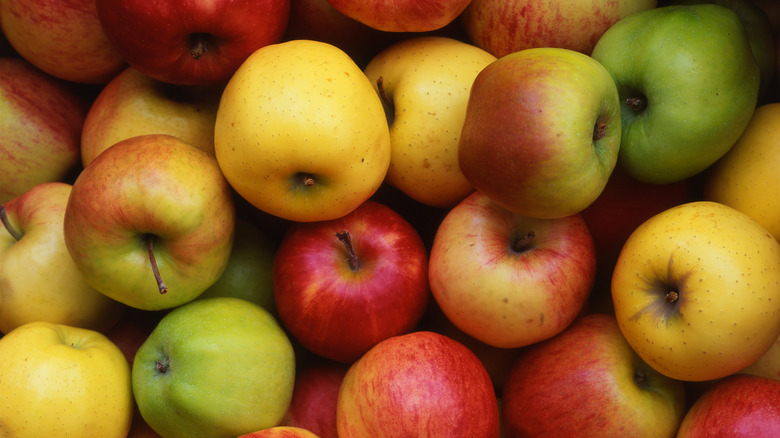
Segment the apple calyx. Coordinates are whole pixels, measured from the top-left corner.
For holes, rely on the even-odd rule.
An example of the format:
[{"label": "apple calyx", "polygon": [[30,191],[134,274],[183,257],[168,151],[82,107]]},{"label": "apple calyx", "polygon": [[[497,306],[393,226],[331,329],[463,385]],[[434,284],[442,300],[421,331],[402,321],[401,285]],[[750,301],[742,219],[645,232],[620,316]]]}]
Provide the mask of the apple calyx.
[{"label": "apple calyx", "polygon": [[511,243],[511,249],[516,253],[522,253],[527,251],[533,248],[533,241],[535,237],[534,231],[530,231],[523,236],[515,235]]},{"label": "apple calyx", "polygon": [[157,360],[155,365],[156,367],[157,372],[161,374],[165,374],[168,372],[169,368],[169,364],[170,362],[168,358],[163,358],[165,359],[161,359]]},{"label": "apple calyx", "polygon": [[646,108],[647,104],[647,99],[643,96],[636,96],[627,98],[625,102],[627,107],[632,111],[637,113],[642,111]]},{"label": "apple calyx", "polygon": [[5,206],[0,204],[0,220],[5,228],[8,232],[15,240],[19,241],[24,236],[17,230],[16,230],[10,222],[7,216]]},{"label": "apple calyx", "polygon": [[358,271],[361,266],[360,261],[353,246],[350,234],[347,230],[343,230],[335,233],[336,236],[344,245],[348,254],[348,258],[349,266],[352,271]]},{"label": "apple calyx", "polygon": [[664,298],[665,302],[671,304],[675,303],[678,299],[679,295],[676,291],[672,290],[667,293]]},{"label": "apple calyx", "polygon": [[593,136],[593,141],[595,142],[606,136],[606,132],[607,124],[603,122],[598,122],[594,125]]},{"label": "apple calyx", "polygon": [[189,36],[191,50],[190,53],[193,59],[198,60],[206,53],[209,51],[209,46],[212,40],[212,36],[206,33],[194,33]]},{"label": "apple calyx", "polygon": [[155,279],[157,283],[160,294],[165,294],[168,292],[168,288],[163,281],[161,277],[154,253],[154,246],[155,236],[151,235],[146,235],[145,238],[147,246],[147,250],[150,262]]},{"label": "apple calyx", "polygon": [[648,377],[645,371],[641,369],[637,368],[634,372],[633,379],[637,386],[642,389],[646,389],[649,385]]}]

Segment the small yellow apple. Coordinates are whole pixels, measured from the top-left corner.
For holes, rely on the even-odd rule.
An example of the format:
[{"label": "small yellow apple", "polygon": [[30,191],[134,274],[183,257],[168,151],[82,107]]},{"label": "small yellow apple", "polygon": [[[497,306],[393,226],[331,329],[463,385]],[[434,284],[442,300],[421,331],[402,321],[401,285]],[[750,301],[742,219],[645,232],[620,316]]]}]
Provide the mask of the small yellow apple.
[{"label": "small yellow apple", "polygon": [[23,325],[13,330],[0,339],[0,435],[4,437],[25,438],[55,437],[104,438],[125,438],[129,432],[134,408],[129,365],[121,350],[104,335],[96,331],[39,321]]},{"label": "small yellow apple", "polygon": [[391,160],[387,175],[387,181],[415,200],[433,207],[451,207],[475,190],[461,172],[458,162],[458,147],[471,86],[478,73],[486,66],[496,60],[495,56],[480,48],[462,41],[442,36],[423,36],[398,42],[377,54],[363,70],[387,106],[388,118],[392,120],[390,127],[391,143]]},{"label": "small yellow apple", "polygon": [[694,201],[670,208],[648,219],[631,234],[622,249],[613,272],[612,293],[615,314],[622,332],[635,351],[653,368],[672,378],[688,381],[701,381],[717,379],[742,370],[767,352],[780,335],[780,243],[756,221],[740,211],[719,203],[708,201]]},{"label": "small yellow apple", "polygon": [[330,44],[311,40],[291,40],[260,48],[245,60],[225,87],[218,108],[215,127],[215,151],[218,162],[226,178],[238,194],[260,210],[285,219],[304,222],[336,219],[350,212],[375,193],[384,180],[390,161],[390,134],[382,103],[366,75],[344,51]]},{"label": "small yellow apple", "polygon": [[708,170],[705,179],[704,199],[728,205],[752,217],[768,230],[776,239],[780,239],[780,157],[780,103],[769,103],[756,108],[750,122],[739,139],[726,154]]}]

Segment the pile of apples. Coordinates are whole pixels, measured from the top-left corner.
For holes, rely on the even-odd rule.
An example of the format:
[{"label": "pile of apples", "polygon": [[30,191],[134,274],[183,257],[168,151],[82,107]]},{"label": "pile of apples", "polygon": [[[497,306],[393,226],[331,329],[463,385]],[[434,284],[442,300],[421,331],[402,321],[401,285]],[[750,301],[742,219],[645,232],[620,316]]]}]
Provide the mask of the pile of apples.
[{"label": "pile of apples", "polygon": [[322,437],[747,437],[780,436],[780,73],[780,4],[771,0],[210,0],[0,0],[0,394],[0,435],[16,437]]}]

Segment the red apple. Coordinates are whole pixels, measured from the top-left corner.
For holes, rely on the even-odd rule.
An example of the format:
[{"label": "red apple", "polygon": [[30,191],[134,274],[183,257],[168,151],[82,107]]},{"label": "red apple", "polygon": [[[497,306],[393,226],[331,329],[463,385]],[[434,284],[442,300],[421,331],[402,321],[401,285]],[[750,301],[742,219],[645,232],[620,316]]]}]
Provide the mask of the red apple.
[{"label": "red apple", "polygon": [[130,65],[143,73],[161,81],[178,84],[201,85],[225,83],[248,56],[260,47],[281,41],[288,21],[290,5],[289,0],[220,0],[204,2],[194,2],[187,0],[171,0],[163,2],[150,2],[146,0],[96,0],[98,15],[109,39]]},{"label": "red apple", "polygon": [[328,0],[334,9],[349,17],[376,29],[391,32],[426,32],[443,28],[456,19],[472,0],[332,0]]},{"label": "red apple", "polygon": [[376,438],[406,436],[437,436],[473,438],[493,438],[499,435],[498,402],[487,372],[477,357],[462,344],[443,335],[425,331],[415,332],[390,338],[379,343],[351,366],[344,377],[337,404],[338,433],[340,438]]},{"label": "red apple", "polygon": [[677,434],[677,438],[718,437],[738,438],[775,437],[780,436],[780,381],[752,375],[736,374],[727,377],[719,381],[697,398],[686,414]]},{"label": "red apple", "polygon": [[285,426],[276,426],[273,427],[242,435],[237,438],[322,438],[304,428]]},{"label": "red apple", "polygon": [[429,269],[430,286],[434,298],[445,314],[459,329],[485,343],[499,348],[517,348],[547,339],[563,331],[580,312],[588,297],[594,282],[596,270],[596,255],[593,241],[585,222],[579,214],[556,219],[537,219],[510,212],[476,191],[452,209],[438,227],[430,254]]},{"label": "red apple", "polygon": [[338,438],[336,420],[336,410],[339,391],[349,365],[321,359],[315,359],[302,366],[296,373],[292,398],[287,413],[282,421],[281,425],[304,428],[315,433],[321,438]]},{"label": "red apple", "polygon": [[339,362],[353,362],[381,340],[411,331],[421,318],[429,299],[427,251],[417,231],[400,215],[385,205],[372,201],[366,201],[344,217],[327,221],[294,223],[289,227],[276,252],[272,274],[274,294],[280,320],[298,342],[313,353]]},{"label": "red apple", "polygon": [[685,413],[685,388],[682,382],[663,376],[645,363],[634,353],[622,335],[614,316],[594,313],[581,316],[566,330],[554,338],[527,348],[514,364],[502,393],[502,416],[507,436],[602,437],[634,436],[651,437],[666,437],[673,436]]}]

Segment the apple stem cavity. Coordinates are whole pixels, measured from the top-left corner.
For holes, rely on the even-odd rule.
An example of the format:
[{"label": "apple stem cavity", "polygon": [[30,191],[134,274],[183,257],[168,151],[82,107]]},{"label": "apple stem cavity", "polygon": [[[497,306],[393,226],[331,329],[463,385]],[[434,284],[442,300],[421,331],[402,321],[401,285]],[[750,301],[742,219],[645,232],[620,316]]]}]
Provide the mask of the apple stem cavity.
[{"label": "apple stem cavity", "polygon": [[646,389],[647,388],[649,384],[648,379],[646,374],[643,370],[639,369],[636,369],[634,373],[634,382],[636,383],[638,387],[642,389]]},{"label": "apple stem cavity", "polygon": [[358,271],[360,268],[360,261],[354,248],[351,238],[350,233],[346,230],[335,233],[336,236],[344,245],[348,254],[348,258],[349,266],[352,271]]},{"label": "apple stem cavity", "polygon": [[535,237],[534,231],[529,231],[526,235],[522,236],[516,236],[512,243],[511,247],[513,251],[517,253],[521,253],[530,250],[533,246],[533,241]]},{"label": "apple stem cavity", "polygon": [[159,270],[154,253],[154,243],[155,239],[154,236],[146,236],[148,255],[157,284],[160,294],[165,294],[168,292],[168,288],[162,279]]},{"label": "apple stem cavity", "polygon": [[200,59],[203,55],[209,51],[209,46],[211,38],[209,34],[203,33],[197,33],[190,35],[191,48],[190,54],[196,61]]},{"label": "apple stem cavity", "polygon": [[626,104],[629,109],[634,112],[641,112],[646,108],[647,104],[646,98],[642,96],[637,97],[630,97],[626,99]]},{"label": "apple stem cavity", "polygon": [[378,94],[383,105],[388,123],[388,125],[392,125],[394,119],[395,113],[394,102],[390,98],[387,93],[384,87],[384,80],[382,76],[379,76],[376,82]]},{"label": "apple stem cavity", "polygon": [[16,230],[10,222],[7,216],[5,206],[0,204],[0,220],[5,228],[8,232],[15,240],[19,241],[24,236],[17,230]]},{"label": "apple stem cavity", "polygon": [[597,141],[606,136],[606,130],[607,124],[603,122],[598,122],[594,125],[593,136],[593,142]]}]

